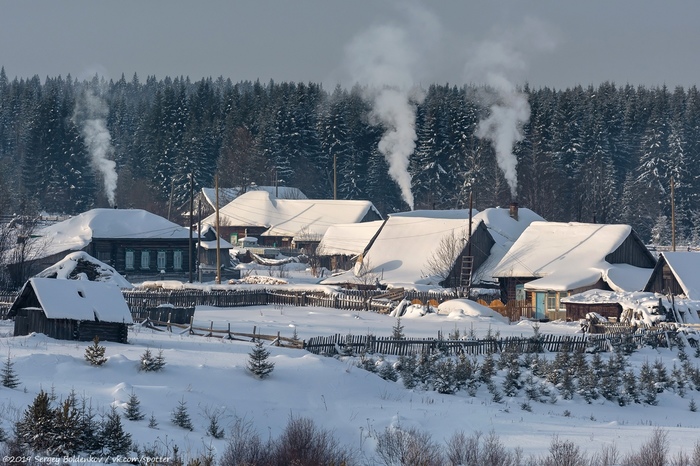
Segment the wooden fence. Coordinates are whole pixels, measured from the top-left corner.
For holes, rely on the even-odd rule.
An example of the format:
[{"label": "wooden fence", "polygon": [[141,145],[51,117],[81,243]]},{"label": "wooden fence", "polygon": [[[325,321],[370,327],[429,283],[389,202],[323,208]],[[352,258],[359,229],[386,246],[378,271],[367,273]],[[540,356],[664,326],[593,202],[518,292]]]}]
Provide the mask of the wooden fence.
[{"label": "wooden fence", "polygon": [[639,346],[650,344],[657,346],[668,346],[671,340],[665,330],[641,330],[633,334],[594,335],[590,334],[572,335],[556,335],[544,334],[537,337],[512,337],[465,340],[446,340],[442,338],[429,339],[380,337],[369,335],[336,335],[324,337],[314,337],[305,342],[304,349],[315,354],[333,355],[338,354],[358,354],[363,353],[402,356],[441,352],[446,355],[458,355],[463,354],[476,355],[507,352],[524,353],[560,352],[564,351],[577,352],[600,352],[609,351],[624,344]]},{"label": "wooden fence", "polygon": [[303,349],[304,345],[304,341],[294,338],[282,337],[278,331],[276,335],[269,335],[258,333],[255,325],[252,333],[235,332],[231,330],[231,324],[228,322],[226,328],[214,328],[214,321],[210,321],[209,327],[195,326],[193,317],[189,324],[181,324],[177,323],[152,320],[147,318],[139,324],[152,330],[184,333],[195,335],[233,340],[251,341],[262,340],[270,341],[273,345],[292,348]]},{"label": "wooden fence", "polygon": [[[234,307],[260,305],[317,306],[348,310],[359,310],[386,313],[391,311],[397,303],[387,299],[375,299],[373,297],[384,293],[382,290],[372,291],[346,290],[341,293],[328,294],[323,292],[295,291],[271,289],[241,290],[151,290],[138,289],[123,291],[124,297],[133,314],[140,314],[149,309],[164,305],[169,305],[182,308],[204,305],[219,307]],[[435,300],[439,295],[423,293],[424,303],[430,298]],[[448,300],[450,295],[445,295],[440,301]]]}]

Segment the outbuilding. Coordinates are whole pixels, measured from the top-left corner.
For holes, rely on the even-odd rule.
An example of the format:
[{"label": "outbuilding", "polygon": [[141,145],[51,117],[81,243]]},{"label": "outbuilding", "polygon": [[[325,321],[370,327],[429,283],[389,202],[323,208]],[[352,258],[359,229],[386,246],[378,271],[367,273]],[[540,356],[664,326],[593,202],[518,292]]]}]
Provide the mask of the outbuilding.
[{"label": "outbuilding", "polygon": [[9,310],[8,317],[14,319],[14,336],[28,335],[33,332],[42,333],[52,338],[64,340],[92,341],[96,336],[102,341],[127,342],[128,326],[133,323],[130,311],[120,289],[116,286],[109,284],[84,280],[67,280],[47,278],[31,278],[25,284]]}]

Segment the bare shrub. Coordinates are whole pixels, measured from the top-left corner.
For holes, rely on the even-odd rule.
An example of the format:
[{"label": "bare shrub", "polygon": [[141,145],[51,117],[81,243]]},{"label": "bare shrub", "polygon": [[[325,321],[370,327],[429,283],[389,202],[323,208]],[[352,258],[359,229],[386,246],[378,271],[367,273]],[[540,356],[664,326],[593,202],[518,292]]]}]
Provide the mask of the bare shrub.
[{"label": "bare shrub", "polygon": [[415,428],[404,430],[397,428],[386,428],[385,431],[377,436],[377,440],[376,451],[383,464],[387,466],[402,465],[406,465],[439,466],[445,463],[440,446],[433,441],[429,433],[420,431]]},{"label": "bare shrub", "polygon": [[230,438],[219,462],[220,466],[247,466],[272,464],[271,459],[271,442],[263,443],[258,434],[252,427],[250,423],[238,417],[230,429]]},{"label": "bare shrub", "polygon": [[448,464],[455,466],[480,466],[480,444],[481,432],[477,431],[469,437],[462,430],[452,435],[447,442],[445,454]]},{"label": "bare shrub", "polygon": [[484,439],[481,450],[480,465],[487,466],[509,466],[513,463],[511,454],[507,450],[496,433],[492,430]]},{"label": "bare shrub", "polygon": [[542,466],[587,466],[589,463],[586,457],[572,441],[561,440],[555,435],[550,443],[549,454],[542,462]]},{"label": "bare shrub", "polygon": [[633,453],[622,459],[621,466],[665,466],[667,463],[667,458],[669,446],[668,433],[662,429],[656,428],[648,441],[640,447],[638,453]]},{"label": "bare shrub", "polygon": [[275,443],[273,457],[273,464],[282,464],[312,466],[335,465],[350,465],[355,463],[353,452],[347,448],[342,446],[330,431],[318,429],[312,420],[308,418],[291,418],[280,437]]},{"label": "bare shrub", "polygon": [[619,464],[619,452],[615,444],[611,444],[609,445],[605,445],[602,447],[600,452],[594,454],[591,460],[591,466],[615,466]]}]

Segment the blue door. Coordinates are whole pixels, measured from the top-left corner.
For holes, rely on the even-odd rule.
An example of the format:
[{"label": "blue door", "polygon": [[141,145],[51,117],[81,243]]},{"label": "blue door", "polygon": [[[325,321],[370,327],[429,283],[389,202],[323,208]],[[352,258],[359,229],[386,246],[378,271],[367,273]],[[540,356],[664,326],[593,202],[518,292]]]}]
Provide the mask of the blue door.
[{"label": "blue door", "polygon": [[545,313],[546,293],[536,292],[535,295],[535,319],[545,319]]}]

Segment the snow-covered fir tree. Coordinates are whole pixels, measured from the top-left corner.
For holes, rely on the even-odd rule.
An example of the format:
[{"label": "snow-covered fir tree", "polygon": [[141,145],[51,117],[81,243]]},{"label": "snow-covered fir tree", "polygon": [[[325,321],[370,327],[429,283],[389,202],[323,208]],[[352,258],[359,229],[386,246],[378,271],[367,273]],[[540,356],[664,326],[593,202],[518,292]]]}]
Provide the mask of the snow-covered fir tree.
[{"label": "snow-covered fir tree", "polygon": [[274,369],[274,363],[269,360],[270,353],[263,345],[263,341],[258,339],[249,355],[247,366],[248,370],[255,376],[260,379],[266,378],[271,374]]},{"label": "snow-covered fir tree", "polygon": [[135,393],[132,391],[125,407],[125,411],[124,415],[128,420],[137,421],[144,419],[145,415],[141,411],[140,405],[140,401]]},{"label": "snow-covered fir tree", "polygon": [[13,389],[20,385],[19,377],[16,372],[14,368],[14,363],[11,358],[8,351],[8,356],[4,364],[1,370],[0,369],[2,386]]},{"label": "snow-covered fir tree", "polygon": [[174,424],[179,427],[192,431],[193,427],[188,411],[186,403],[183,398],[178,402],[178,406],[173,410],[171,419]]},{"label": "snow-covered fir tree", "polygon": [[100,340],[96,335],[93,340],[93,344],[87,347],[85,351],[85,357],[86,361],[95,366],[100,366],[104,364],[107,360],[105,356],[106,348],[99,344]]},{"label": "snow-covered fir tree", "polygon": [[111,406],[110,410],[106,416],[101,433],[101,438],[103,453],[113,457],[118,456],[127,456],[132,446],[132,441],[131,434],[124,431],[121,421],[121,418],[115,406]]}]

